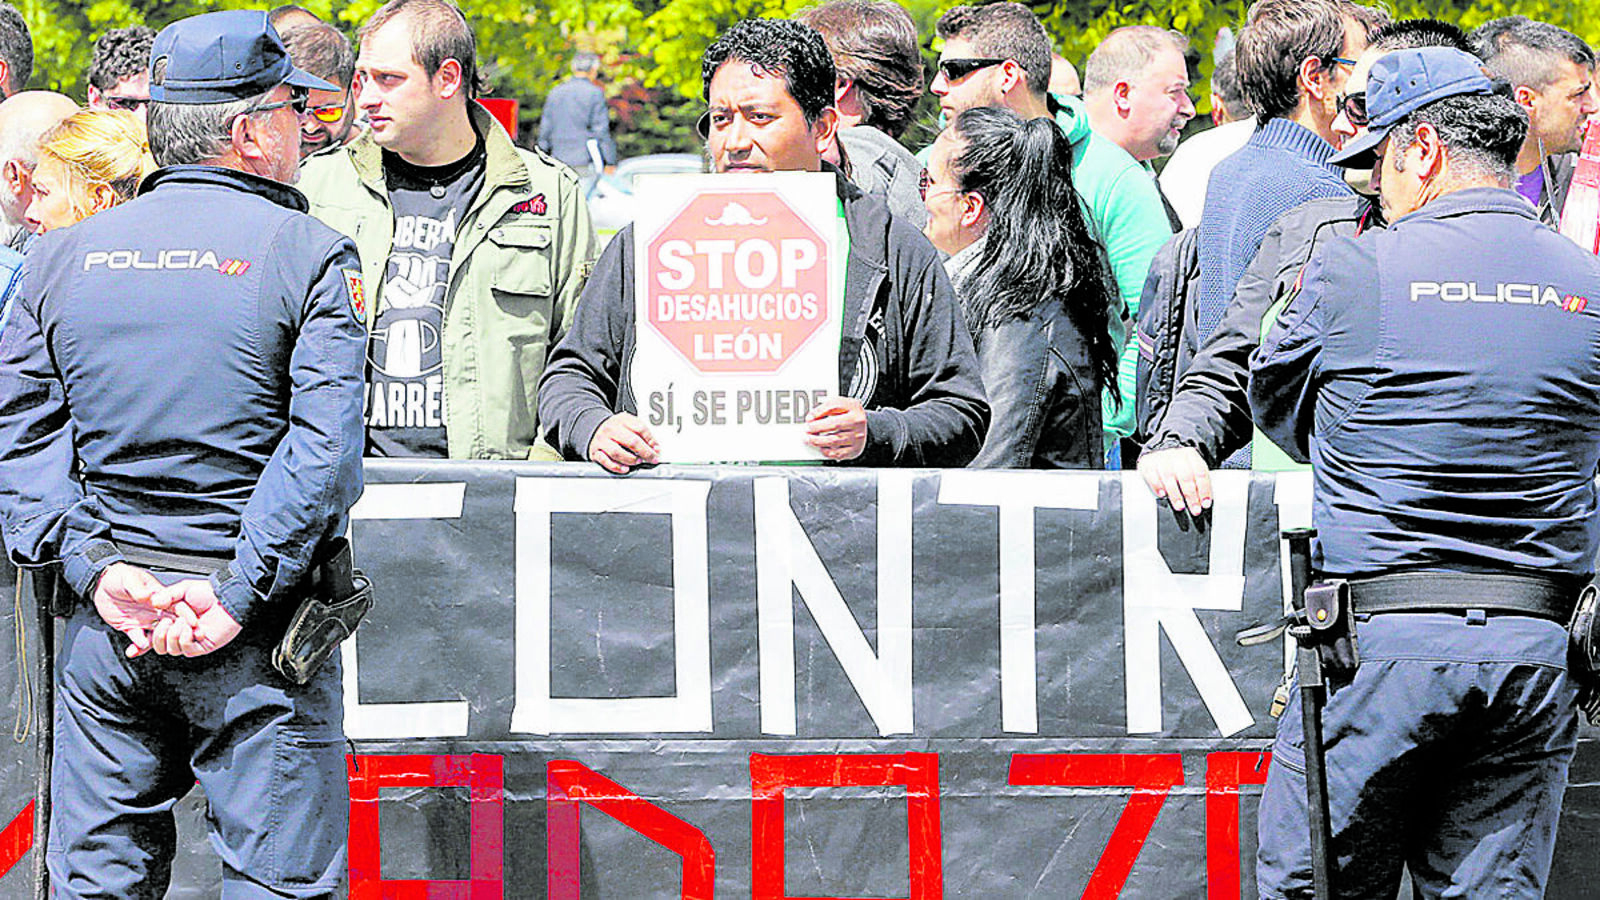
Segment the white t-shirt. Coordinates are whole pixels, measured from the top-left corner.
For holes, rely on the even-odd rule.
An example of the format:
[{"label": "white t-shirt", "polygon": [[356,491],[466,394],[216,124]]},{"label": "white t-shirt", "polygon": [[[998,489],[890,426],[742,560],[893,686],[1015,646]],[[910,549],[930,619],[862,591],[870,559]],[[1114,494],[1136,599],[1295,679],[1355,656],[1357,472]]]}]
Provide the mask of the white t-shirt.
[{"label": "white t-shirt", "polygon": [[1256,127],[1255,119],[1251,117],[1212,128],[1195,135],[1182,143],[1171,156],[1159,177],[1161,189],[1187,229],[1196,227],[1200,221],[1210,175],[1217,164],[1244,146]]}]

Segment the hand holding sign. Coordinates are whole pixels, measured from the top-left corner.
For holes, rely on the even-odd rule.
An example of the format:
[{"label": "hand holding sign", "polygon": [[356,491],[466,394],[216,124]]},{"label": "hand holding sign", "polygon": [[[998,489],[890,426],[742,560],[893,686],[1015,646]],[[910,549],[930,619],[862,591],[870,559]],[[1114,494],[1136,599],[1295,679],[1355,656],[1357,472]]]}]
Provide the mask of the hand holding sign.
[{"label": "hand holding sign", "polygon": [[837,461],[855,459],[863,453],[867,436],[867,422],[865,410],[860,400],[842,397],[831,397],[812,413],[805,427],[807,444],[820,450],[826,459]]},{"label": "hand holding sign", "polygon": [[659,447],[648,426],[636,416],[628,413],[618,413],[603,422],[591,440],[588,453],[590,459],[607,470],[616,474],[626,474],[639,464],[655,464],[658,460]]}]

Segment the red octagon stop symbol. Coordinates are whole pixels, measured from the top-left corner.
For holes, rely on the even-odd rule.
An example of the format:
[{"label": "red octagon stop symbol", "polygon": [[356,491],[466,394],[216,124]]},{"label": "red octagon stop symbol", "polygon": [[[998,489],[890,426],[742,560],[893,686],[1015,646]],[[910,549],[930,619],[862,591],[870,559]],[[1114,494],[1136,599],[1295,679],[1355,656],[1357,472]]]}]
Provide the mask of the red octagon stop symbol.
[{"label": "red octagon stop symbol", "polygon": [[778,371],[815,334],[828,318],[828,270],[825,241],[776,191],[718,191],[698,194],[654,236],[646,250],[647,322],[697,370],[704,373],[770,373]]}]

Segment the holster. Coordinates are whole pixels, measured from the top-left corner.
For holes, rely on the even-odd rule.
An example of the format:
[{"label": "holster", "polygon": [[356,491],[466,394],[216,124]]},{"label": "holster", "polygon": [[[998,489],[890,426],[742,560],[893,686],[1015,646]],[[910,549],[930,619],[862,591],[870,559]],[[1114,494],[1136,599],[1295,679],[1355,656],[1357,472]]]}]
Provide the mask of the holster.
[{"label": "holster", "polygon": [[1291,627],[1291,634],[1304,646],[1315,648],[1327,675],[1346,679],[1352,675],[1360,663],[1350,584],[1342,579],[1313,582],[1305,590],[1302,628]]},{"label": "holster", "polygon": [[295,612],[282,639],[272,653],[272,663],[279,673],[297,684],[306,684],[345,639],[352,635],[372,605],[373,593],[370,581],[354,566],[349,542],[341,536],[329,544],[329,554],[316,566],[306,587],[307,596]]},{"label": "holster", "polygon": [[1570,643],[1569,662],[1569,673],[1579,685],[1579,704],[1590,724],[1600,724],[1600,589],[1592,582],[1582,589],[1568,625]]}]

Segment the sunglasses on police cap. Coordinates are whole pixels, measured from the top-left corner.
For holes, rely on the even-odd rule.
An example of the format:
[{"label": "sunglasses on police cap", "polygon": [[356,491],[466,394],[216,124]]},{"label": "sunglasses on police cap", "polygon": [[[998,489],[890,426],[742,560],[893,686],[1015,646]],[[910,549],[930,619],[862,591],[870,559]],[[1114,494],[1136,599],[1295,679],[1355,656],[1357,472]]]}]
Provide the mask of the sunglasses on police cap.
[{"label": "sunglasses on police cap", "polygon": [[1002,64],[1007,61],[1003,58],[947,58],[939,61],[937,67],[944,75],[948,82],[959,80],[980,69]]},{"label": "sunglasses on police cap", "polygon": [[1360,91],[1342,95],[1338,99],[1338,106],[1344,113],[1351,124],[1356,127],[1367,127],[1370,121],[1367,108],[1367,99],[1365,91]]}]

